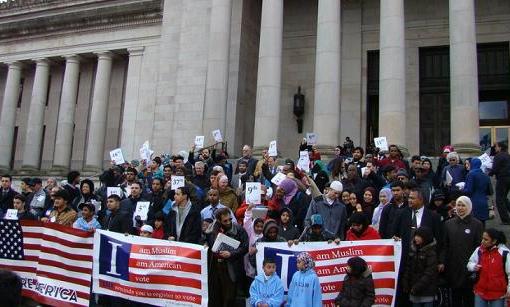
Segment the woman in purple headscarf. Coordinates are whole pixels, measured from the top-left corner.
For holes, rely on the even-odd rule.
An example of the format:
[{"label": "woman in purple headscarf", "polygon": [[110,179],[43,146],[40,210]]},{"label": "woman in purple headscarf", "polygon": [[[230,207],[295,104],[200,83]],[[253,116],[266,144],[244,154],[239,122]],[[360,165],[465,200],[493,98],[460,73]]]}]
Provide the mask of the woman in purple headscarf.
[{"label": "woman in purple headscarf", "polygon": [[279,184],[277,188],[274,196],[269,205],[278,208],[279,211],[284,208],[288,208],[291,209],[294,217],[294,220],[298,228],[301,230],[303,229],[303,224],[306,214],[310,200],[309,196],[299,190],[297,185],[295,181],[290,178],[286,178]]}]

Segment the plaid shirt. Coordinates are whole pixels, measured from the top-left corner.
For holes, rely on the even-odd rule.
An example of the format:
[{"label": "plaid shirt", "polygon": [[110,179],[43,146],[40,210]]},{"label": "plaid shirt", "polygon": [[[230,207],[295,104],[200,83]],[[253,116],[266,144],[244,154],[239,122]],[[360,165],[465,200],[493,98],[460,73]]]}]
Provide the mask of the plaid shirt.
[{"label": "plaid shirt", "polygon": [[66,226],[72,227],[74,222],[77,220],[77,212],[72,209],[68,207],[66,207],[63,211],[59,212],[55,209],[51,211],[49,218],[50,222],[52,222],[60,224]]}]

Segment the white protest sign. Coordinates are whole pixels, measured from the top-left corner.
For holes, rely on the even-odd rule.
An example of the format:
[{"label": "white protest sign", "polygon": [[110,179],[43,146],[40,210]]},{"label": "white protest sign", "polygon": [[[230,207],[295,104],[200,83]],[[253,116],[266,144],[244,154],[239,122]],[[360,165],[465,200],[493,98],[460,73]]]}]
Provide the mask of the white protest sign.
[{"label": "white protest sign", "polygon": [[217,130],[212,131],[213,139],[214,137],[215,142],[218,142],[219,143],[223,141],[221,132],[218,128]]},{"label": "white protest sign", "polygon": [[149,141],[144,142],[144,143],[140,149],[140,158],[148,162],[151,160],[151,156],[153,153],[153,152],[150,148]]},{"label": "white protest sign", "polygon": [[486,153],[485,153],[478,157],[480,159],[482,164],[481,167],[484,172],[488,169],[492,169],[493,165],[493,162],[490,156]]},{"label": "white protest sign", "polygon": [[317,143],[317,134],[313,133],[306,133],[306,138],[308,146],[309,145],[316,145]]},{"label": "white protest sign", "polygon": [[310,162],[309,155],[308,151],[300,151],[300,157],[297,163],[297,167],[301,170],[305,172],[309,172],[310,170],[310,166],[309,168]]},{"label": "white protest sign", "polygon": [[118,148],[111,151],[110,150],[110,155],[111,161],[113,161],[115,165],[120,165],[125,163],[125,162],[122,151],[120,148]]},{"label": "white protest sign", "polygon": [[135,211],[133,214],[133,218],[136,218],[134,217],[139,216],[142,221],[146,221],[150,204],[150,202],[146,201],[138,201],[136,207]]},{"label": "white protest sign", "polygon": [[185,177],[183,176],[172,176],[171,179],[171,190],[176,190],[177,188],[184,187],[185,185]]},{"label": "white protest sign", "polygon": [[245,200],[247,204],[261,204],[261,183],[257,182],[246,182],[245,196]]},{"label": "white protest sign", "polygon": [[280,172],[278,172],[271,180],[271,182],[275,184],[277,186],[285,179],[288,177],[284,174]]},{"label": "white protest sign", "polygon": [[204,147],[204,141],[205,137],[203,136],[196,136],[195,139],[195,146],[198,150],[199,149]]},{"label": "white protest sign", "polygon": [[8,209],[4,217],[4,219],[9,220],[18,220],[18,215],[17,217],[18,211],[17,209]]},{"label": "white protest sign", "polygon": [[446,185],[450,186],[453,180],[453,178],[449,171],[446,171],[446,180],[445,178]]},{"label": "white protest sign", "polygon": [[387,138],[383,136],[384,137],[380,137],[374,138],[374,142],[376,147],[378,148],[382,151],[387,151],[389,150],[388,145]]},{"label": "white protest sign", "polygon": [[113,194],[117,195],[122,198],[123,197],[123,193],[121,188],[119,187],[107,187],[107,197],[108,197]]},{"label": "white protest sign", "polygon": [[276,157],[278,155],[277,152],[277,141],[275,140],[270,142],[268,151],[268,155],[272,157]]}]

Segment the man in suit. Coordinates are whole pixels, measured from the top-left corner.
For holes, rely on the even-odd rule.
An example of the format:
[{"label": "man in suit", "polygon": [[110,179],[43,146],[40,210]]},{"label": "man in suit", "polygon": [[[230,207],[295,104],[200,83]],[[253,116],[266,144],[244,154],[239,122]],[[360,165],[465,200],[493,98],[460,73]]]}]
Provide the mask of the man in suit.
[{"label": "man in suit", "polygon": [[[410,192],[408,199],[409,206],[402,209],[395,222],[394,235],[394,239],[401,239],[402,243],[402,254],[399,277],[402,276],[402,271],[406,266],[408,260],[410,247],[415,232],[417,228],[424,227],[432,231],[434,238],[437,243],[436,247],[438,256],[442,246],[442,226],[439,215],[425,207],[424,208],[425,200],[424,192],[418,188],[412,188]],[[397,306],[408,306],[408,295],[403,292],[401,287],[402,283],[400,280],[398,283],[399,286],[397,290]]]},{"label": "man in suit", "polygon": [[231,185],[232,187],[238,194],[242,192],[243,188],[243,183],[247,180],[249,175],[248,175],[247,171],[248,167],[248,163],[245,161],[239,161],[238,166],[238,173],[237,173],[232,176]]},{"label": "man in suit", "polygon": [[12,209],[13,207],[13,202],[14,196],[18,194],[18,193],[11,188],[12,181],[12,177],[10,175],[6,174],[1,176],[0,183],[1,187],[0,200],[0,214],[4,214],[7,210],[8,209]]}]

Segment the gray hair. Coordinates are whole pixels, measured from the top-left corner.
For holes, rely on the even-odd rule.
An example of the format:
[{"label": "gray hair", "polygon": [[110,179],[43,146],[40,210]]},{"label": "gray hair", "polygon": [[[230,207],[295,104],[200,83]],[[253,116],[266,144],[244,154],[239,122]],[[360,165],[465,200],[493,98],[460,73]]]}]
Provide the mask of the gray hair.
[{"label": "gray hair", "polygon": [[223,173],[224,171],[222,167],[218,165],[217,165],[213,167],[213,171],[218,171]]},{"label": "gray hair", "polygon": [[205,163],[202,161],[196,161],[194,166],[196,167],[199,166],[205,167]]},{"label": "gray hair", "polygon": [[447,160],[455,158],[457,161],[461,161],[460,160],[459,156],[457,152],[450,152],[449,154],[448,152],[446,159],[447,157]]}]

